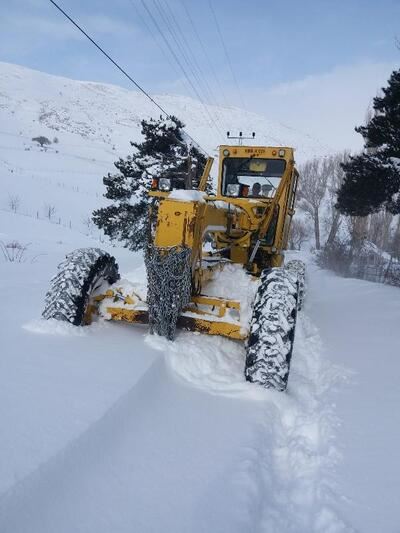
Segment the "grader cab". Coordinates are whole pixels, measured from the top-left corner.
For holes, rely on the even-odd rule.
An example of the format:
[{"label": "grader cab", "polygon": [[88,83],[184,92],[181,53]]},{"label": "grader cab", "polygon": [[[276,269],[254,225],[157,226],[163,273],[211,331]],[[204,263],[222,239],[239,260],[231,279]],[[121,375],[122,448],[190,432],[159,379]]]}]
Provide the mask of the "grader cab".
[{"label": "grader cab", "polygon": [[[299,261],[291,261],[285,267],[283,252],[286,248],[295,199],[298,176],[294,163],[294,149],[288,147],[220,146],[217,194],[205,194],[206,186],[213,160],[208,160],[197,190],[177,188],[173,178],[153,179],[148,223],[148,240],[145,253],[147,276],[147,297],[143,298],[126,284],[121,284],[115,260],[107,253],[95,248],[83,249],[71,253],[61,265],[46,298],[44,317],[68,321],[76,325],[89,324],[96,314],[106,319],[149,324],[150,332],[174,339],[177,327],[244,341],[246,349],[244,372],[247,380],[280,390],[286,389],[289,372],[297,313],[301,306],[304,289],[304,265]],[[250,322],[244,323],[241,317],[241,301],[207,294],[207,283],[228,264],[240,264],[257,284]]]}]

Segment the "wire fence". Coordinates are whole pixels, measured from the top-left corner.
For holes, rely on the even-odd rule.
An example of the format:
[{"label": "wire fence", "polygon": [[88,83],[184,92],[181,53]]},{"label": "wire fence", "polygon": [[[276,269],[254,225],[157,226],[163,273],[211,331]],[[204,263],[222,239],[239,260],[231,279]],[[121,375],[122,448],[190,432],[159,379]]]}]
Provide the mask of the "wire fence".
[{"label": "wire fence", "polygon": [[392,257],[388,258],[374,254],[366,257],[362,256],[357,261],[353,261],[350,267],[350,274],[355,277],[361,279],[374,282],[387,284],[400,287],[400,261]]},{"label": "wire fence", "polygon": [[[101,243],[108,242],[108,239],[101,230],[98,230],[92,222],[89,216],[79,224],[75,221],[74,223],[71,219],[65,219],[55,213],[51,214],[48,209],[48,214],[42,215],[39,210],[30,213],[12,209],[0,208],[1,211],[28,218],[44,221],[53,225],[57,225],[81,234],[99,241]],[[86,231],[82,229],[86,226]]]}]

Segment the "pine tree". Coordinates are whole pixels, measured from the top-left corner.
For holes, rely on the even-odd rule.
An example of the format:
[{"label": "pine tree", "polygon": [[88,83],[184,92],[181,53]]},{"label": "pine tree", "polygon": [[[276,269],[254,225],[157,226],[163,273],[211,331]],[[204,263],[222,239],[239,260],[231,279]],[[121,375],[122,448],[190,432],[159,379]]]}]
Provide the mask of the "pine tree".
[{"label": "pine tree", "polygon": [[365,148],[364,152],[354,157],[342,165],[346,175],[338,194],[337,208],[344,214],[355,216],[365,216],[384,208],[393,213],[400,213],[400,69],[391,74],[387,87],[382,89],[383,94],[373,99],[373,114],[366,126],[359,127],[355,130],[363,136]]},{"label": "pine tree", "polygon": [[124,246],[132,250],[138,250],[144,248],[146,241],[146,233],[150,200],[148,194],[153,178],[177,178],[183,188],[189,174],[192,178],[192,187],[197,188],[206,159],[204,155],[186,140],[182,122],[175,117],[165,118],[143,120],[141,123],[144,140],[140,143],[130,142],[135,149],[133,154],[124,159],[120,159],[114,164],[118,172],[104,177],[103,182],[106,187],[105,197],[113,202],[108,206],[95,210],[93,214],[93,222],[113,240],[121,241]]}]

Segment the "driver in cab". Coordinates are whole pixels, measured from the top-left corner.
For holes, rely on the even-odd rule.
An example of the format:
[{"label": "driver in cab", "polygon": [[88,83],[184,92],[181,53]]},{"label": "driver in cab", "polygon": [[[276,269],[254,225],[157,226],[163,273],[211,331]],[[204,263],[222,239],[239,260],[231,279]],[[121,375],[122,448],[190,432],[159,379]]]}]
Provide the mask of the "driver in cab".
[{"label": "driver in cab", "polygon": [[261,192],[261,187],[260,183],[257,182],[253,184],[252,189],[252,196],[255,197],[259,197]]}]

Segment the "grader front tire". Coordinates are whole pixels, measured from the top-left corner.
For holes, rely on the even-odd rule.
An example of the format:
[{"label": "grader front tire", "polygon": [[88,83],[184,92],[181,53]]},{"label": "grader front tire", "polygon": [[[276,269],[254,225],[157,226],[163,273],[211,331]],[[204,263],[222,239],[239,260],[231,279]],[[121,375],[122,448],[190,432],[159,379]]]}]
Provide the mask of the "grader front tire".
[{"label": "grader front tire", "polygon": [[280,391],[286,390],[293,347],[297,310],[298,286],[296,277],[283,268],[273,268],[262,273],[260,285],[255,299],[247,347],[245,370],[245,376],[248,381],[260,384],[266,388],[273,388]]},{"label": "grader front tire", "polygon": [[119,279],[118,266],[114,258],[104,251],[97,248],[85,248],[76,250],[66,256],[65,260],[58,266],[58,272],[51,281],[51,286],[45,297],[45,306],[42,315],[45,319],[55,319],[68,322],[74,325],[80,326],[86,323],[87,312],[90,298],[96,290],[104,283],[109,285],[114,283]]}]

